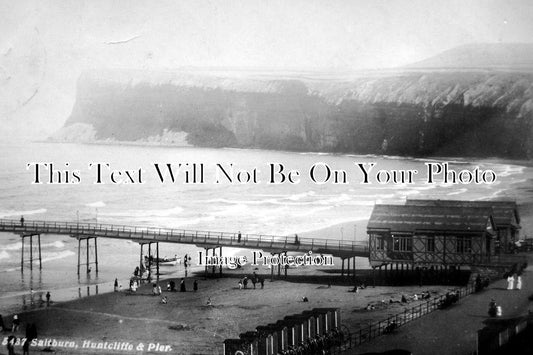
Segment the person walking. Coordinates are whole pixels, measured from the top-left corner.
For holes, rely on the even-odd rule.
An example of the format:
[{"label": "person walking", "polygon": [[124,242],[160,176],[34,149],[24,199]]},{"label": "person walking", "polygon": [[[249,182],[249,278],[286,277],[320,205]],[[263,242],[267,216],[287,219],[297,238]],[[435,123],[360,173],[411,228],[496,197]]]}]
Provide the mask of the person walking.
[{"label": "person walking", "polygon": [[521,276],[518,275],[516,279],[516,288],[517,290],[521,290],[522,286],[522,280]]},{"label": "person walking", "polygon": [[491,299],[491,302],[489,304],[489,308],[488,312],[489,316],[494,317],[496,317],[497,313],[497,304],[495,300],[493,299]]},{"label": "person walking", "polygon": [[513,290],[514,286],[514,279],[513,275],[509,275],[507,278],[508,286],[507,285],[507,290]]},{"label": "person walking", "polygon": [[20,321],[18,317],[19,316],[15,314],[13,317],[12,328],[12,332],[14,333],[18,330],[20,325]]},{"label": "person walking", "polygon": [[119,287],[118,281],[117,277],[116,279],[115,277],[114,284],[114,292],[117,292],[118,290],[118,285]]},{"label": "person walking", "polygon": [[23,227],[24,226],[24,222],[25,220],[23,216],[21,216],[20,221],[21,226]]},{"label": "person walking", "polygon": [[50,301],[51,295],[49,291],[47,291],[46,295],[46,299],[47,307],[50,303]]},{"label": "person walking", "polygon": [[182,277],[180,284],[180,292],[186,292],[186,287],[184,279]]},{"label": "person walking", "polygon": [[253,288],[256,289],[257,277],[256,273],[254,272],[252,277],[252,281],[251,279],[253,286]]},{"label": "person walking", "polygon": [[239,230],[238,235],[238,243],[242,242],[241,241],[241,233]]}]

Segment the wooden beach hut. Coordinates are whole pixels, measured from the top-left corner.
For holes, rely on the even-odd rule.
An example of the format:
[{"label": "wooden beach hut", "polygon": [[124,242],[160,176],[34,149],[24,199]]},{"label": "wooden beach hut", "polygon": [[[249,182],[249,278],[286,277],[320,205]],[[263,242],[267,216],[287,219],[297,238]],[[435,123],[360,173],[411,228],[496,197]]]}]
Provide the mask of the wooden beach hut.
[{"label": "wooden beach hut", "polygon": [[377,204],[374,208],[368,224],[367,231],[369,238],[370,263],[373,267],[392,264],[410,267],[457,266],[489,263],[495,252],[496,229],[491,207],[475,207],[458,205],[446,206],[408,204],[404,205],[395,205]]},{"label": "wooden beach hut", "polygon": [[519,232],[521,228],[520,223],[520,218],[518,208],[516,201],[472,201],[450,200],[444,200],[412,199],[408,199],[405,205],[438,206],[450,207],[457,206],[485,208],[489,207],[492,208],[492,214],[496,228],[497,233],[495,245],[496,251],[511,252],[514,248],[514,243],[519,240]]}]

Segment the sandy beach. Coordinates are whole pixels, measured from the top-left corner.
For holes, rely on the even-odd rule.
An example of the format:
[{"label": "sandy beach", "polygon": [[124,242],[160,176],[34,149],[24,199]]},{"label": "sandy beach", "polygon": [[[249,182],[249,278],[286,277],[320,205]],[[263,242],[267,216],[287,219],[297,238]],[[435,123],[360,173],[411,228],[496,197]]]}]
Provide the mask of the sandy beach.
[{"label": "sandy beach", "polygon": [[[368,287],[358,293],[349,292],[354,288],[348,285],[332,285],[320,284],[320,271],[294,278],[290,282],[281,280],[271,282],[267,278],[263,290],[258,283],[255,290],[250,282],[247,289],[238,289],[238,279],[245,274],[251,275],[253,270],[225,271],[227,277],[210,279],[196,278],[199,282],[199,292],[192,292],[193,277],[187,278],[187,292],[162,292],[168,299],[168,304],[161,304],[161,296],[152,296],[152,285],[145,285],[133,293],[128,291],[116,292],[87,297],[75,301],[53,304],[42,309],[30,311],[20,315],[23,324],[33,323],[37,325],[39,338],[54,339],[58,341],[74,341],[81,347],[84,341],[99,342],[128,342],[136,347],[142,343],[146,352],[150,343],[170,346],[175,354],[221,354],[223,340],[227,338],[237,338],[239,334],[264,324],[270,323],[289,315],[318,307],[340,307],[342,324],[354,329],[367,322],[401,312],[404,308],[415,304],[387,303],[392,298],[399,300],[402,294],[408,296],[428,290],[434,295],[443,293],[448,287],[433,286],[423,287],[416,286],[396,287]],[[74,350],[55,347],[56,353],[102,353],[102,350],[78,349]],[[369,303],[377,304],[376,310],[370,311],[363,310]],[[160,281],[161,288],[166,291],[166,281]],[[308,298],[310,302],[301,302],[303,296]],[[381,300],[388,301],[384,306],[380,306]],[[210,297],[211,306],[206,305]],[[16,335],[23,336],[23,330]],[[263,278],[269,276],[263,272]]]},{"label": "sandy beach", "polygon": [[[44,341],[31,349],[41,351],[50,340],[59,344],[52,349],[58,354],[146,353],[207,354],[221,354],[223,339],[238,338],[240,333],[253,330],[258,326],[274,322],[288,315],[319,307],[338,307],[341,311],[341,323],[353,331],[366,324],[399,313],[421,301],[414,301],[407,303],[388,303],[392,299],[398,302],[403,294],[408,298],[428,290],[432,297],[444,294],[455,287],[442,285],[422,286],[369,286],[357,293],[352,292],[354,282],[352,278],[341,277],[339,260],[335,259],[334,268],[309,267],[288,270],[289,277],[285,280],[282,275],[271,283],[269,270],[263,267],[253,269],[249,264],[237,270],[223,269],[224,276],[219,278],[218,273],[205,279],[203,270],[196,269],[186,280],[187,292],[166,292],[167,279],[158,281],[164,293],[160,296],[152,296],[152,284],[145,284],[134,293],[127,290],[84,297],[73,301],[56,303],[19,314],[23,326],[15,335],[23,338],[26,324],[33,323],[37,326],[39,339]],[[366,224],[359,221],[332,227],[326,230],[300,234],[306,237],[318,236],[350,228],[357,222],[357,230],[362,233]],[[255,290],[250,282],[247,289],[239,289],[237,281],[246,275],[251,276],[255,272],[265,279],[264,288],[257,284]],[[526,205],[520,209],[523,225],[531,225],[531,206]],[[117,347],[130,347],[131,351],[92,349],[100,344],[113,344]],[[362,280],[370,272],[357,269],[358,280]],[[196,292],[192,291],[193,280],[198,280],[200,289]],[[4,316],[4,323],[11,325],[12,316]],[[168,298],[167,304],[160,303],[162,295]],[[369,304],[375,304],[375,310],[364,309]],[[301,302],[304,296],[308,298],[309,302]],[[78,346],[74,350],[67,346]],[[180,285],[178,277],[175,284]],[[10,332],[4,332],[5,338]]]}]

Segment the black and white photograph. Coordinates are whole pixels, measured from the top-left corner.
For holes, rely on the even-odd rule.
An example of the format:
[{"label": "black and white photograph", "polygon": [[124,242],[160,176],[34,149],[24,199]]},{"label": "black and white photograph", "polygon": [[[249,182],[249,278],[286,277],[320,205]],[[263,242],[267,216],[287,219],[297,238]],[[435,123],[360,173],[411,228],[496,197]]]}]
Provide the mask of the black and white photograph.
[{"label": "black and white photograph", "polygon": [[0,354],[35,354],[366,355],[494,355],[533,354],[533,2],[527,0],[77,0],[0,0]]}]

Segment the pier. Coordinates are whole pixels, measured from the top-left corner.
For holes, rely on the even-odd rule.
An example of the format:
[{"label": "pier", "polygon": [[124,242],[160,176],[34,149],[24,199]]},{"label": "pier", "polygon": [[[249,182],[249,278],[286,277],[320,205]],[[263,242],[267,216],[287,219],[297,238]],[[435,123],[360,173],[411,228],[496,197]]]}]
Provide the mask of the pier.
[{"label": "pier", "polygon": [[[285,236],[246,234],[227,232],[222,232],[134,226],[110,224],[52,221],[23,221],[4,219],[0,219],[0,232],[6,232],[20,235],[23,245],[26,238],[30,236],[30,250],[33,250],[33,237],[36,235],[40,251],[40,236],[44,234],[66,235],[78,239],[78,262],[77,269],[79,274],[81,265],[85,265],[88,273],[91,265],[95,265],[95,271],[98,272],[97,238],[110,238],[134,241],[140,244],[142,258],[143,246],[147,245],[150,251],[152,244],[156,244],[157,254],[159,250],[159,243],[171,243],[195,245],[200,248],[204,248],[207,256],[210,249],[215,256],[215,250],[219,249],[219,256],[222,256],[222,247],[227,247],[260,250],[279,256],[288,252],[296,252],[331,255],[342,259],[343,273],[344,275],[344,261],[348,259],[348,266],[346,272],[350,275],[350,259],[354,258],[352,263],[355,275],[355,257],[369,258],[369,248],[366,242],[347,241],[334,239],[302,238],[295,236]],[[85,264],[81,260],[81,244],[86,244]],[[93,238],[94,260],[90,260],[89,251],[91,239]],[[31,269],[33,264],[33,255],[31,253],[29,262]],[[24,251],[21,258],[22,269],[24,264]],[[278,266],[278,275],[282,272]]]}]

